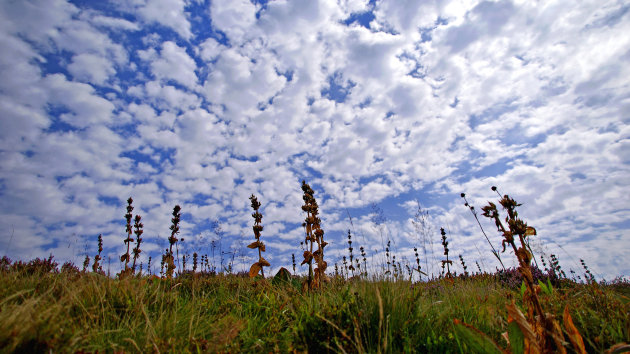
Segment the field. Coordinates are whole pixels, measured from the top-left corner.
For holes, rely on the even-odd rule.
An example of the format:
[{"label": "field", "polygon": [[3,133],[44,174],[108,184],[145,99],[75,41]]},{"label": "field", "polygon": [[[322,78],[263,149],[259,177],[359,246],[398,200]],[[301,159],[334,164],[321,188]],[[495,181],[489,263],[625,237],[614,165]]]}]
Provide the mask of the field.
[{"label": "field", "polygon": [[[112,279],[96,273],[84,273],[67,266],[61,272],[53,269],[54,261],[42,260],[23,267],[13,267],[4,258],[0,279],[0,347],[3,352],[44,352],[51,349],[55,352],[302,352],[469,352],[470,348],[455,330],[454,319],[458,319],[475,327],[503,347],[508,346],[501,335],[508,327],[506,306],[514,300],[518,306],[524,306],[519,288],[511,286],[518,273],[488,274],[418,283],[402,281],[333,278],[319,290],[302,292],[302,279],[293,277],[266,279],[235,275],[185,274],[172,280],[146,276]],[[620,281],[609,284],[581,284],[566,280],[557,282],[552,293],[541,295],[545,310],[560,318],[566,304],[589,352],[601,352],[618,343],[630,340],[630,284]]]},{"label": "field", "polygon": [[[127,252],[120,257],[122,271],[107,277],[102,267],[102,238],[98,239],[98,252],[91,265],[87,255],[81,270],[72,263],[58,265],[52,257],[24,262],[0,258],[0,352],[220,352],[366,352],[387,353],[410,352],[432,353],[471,352],[492,353],[609,352],[618,353],[630,350],[630,282],[625,278],[597,282],[583,260],[584,278],[575,274],[568,278],[554,255],[543,271],[534,266],[528,241],[537,231],[518,218],[517,203],[507,195],[499,196],[505,223],[493,202],[482,208],[483,216],[493,219],[503,238],[502,247],[512,249],[520,267],[497,270],[493,273],[469,272],[461,256],[463,274],[451,273],[447,235],[441,228],[444,257],[440,276],[428,278],[422,270],[416,249],[416,265],[406,263],[404,269],[385,246],[386,259],[377,272],[369,273],[363,248],[353,258],[352,235],[348,232],[348,262],[329,268],[324,256],[325,242],[312,189],[303,181],[305,221],[302,265],[308,266],[308,274],[299,276],[282,267],[275,276],[263,273],[269,262],[262,256],[266,250],[261,233],[263,229],[259,201],[251,195],[254,241],[247,247],[257,250],[258,258],[247,273],[234,274],[230,267],[218,272],[208,264],[208,255],[192,255],[192,270],[187,270],[184,255],[181,264],[178,243],[181,206],[174,207],[169,245],[162,257],[159,275],[143,273],[137,261],[141,250],[143,227],[140,216],[133,217],[132,199],[128,198],[125,246]],[[493,255],[502,264],[501,253],[493,247]],[[477,212],[466,202],[476,219]]]}]

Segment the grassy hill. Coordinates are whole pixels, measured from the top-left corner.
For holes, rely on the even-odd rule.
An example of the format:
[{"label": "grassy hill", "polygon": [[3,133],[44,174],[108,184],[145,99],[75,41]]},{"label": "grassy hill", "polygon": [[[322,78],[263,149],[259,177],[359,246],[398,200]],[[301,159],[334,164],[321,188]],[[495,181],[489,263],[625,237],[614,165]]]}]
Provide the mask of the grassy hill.
[{"label": "grassy hill", "polygon": [[[336,276],[316,290],[303,289],[303,277],[250,278],[245,275],[186,273],[172,279],[141,275],[115,279],[91,272],[82,272],[68,263],[59,269],[53,259],[16,262],[4,258],[0,263],[0,351],[9,352],[214,352],[469,352],[474,348],[453,323],[455,319],[467,323],[486,335],[502,348],[509,348],[501,333],[508,331],[508,314],[506,307],[514,301],[518,307],[525,308],[518,272],[510,271],[493,274],[481,274],[413,283],[407,280],[381,277],[345,279]],[[553,285],[538,295],[545,310],[561,320],[566,305],[588,352],[601,352],[618,343],[630,342],[630,282],[619,280],[608,283],[580,283],[543,275],[542,282]]]}]

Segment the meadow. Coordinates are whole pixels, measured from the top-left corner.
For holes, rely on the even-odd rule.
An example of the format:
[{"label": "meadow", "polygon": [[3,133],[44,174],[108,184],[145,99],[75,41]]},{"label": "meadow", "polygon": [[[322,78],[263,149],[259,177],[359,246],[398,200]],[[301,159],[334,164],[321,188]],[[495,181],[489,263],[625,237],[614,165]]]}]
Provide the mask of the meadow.
[{"label": "meadow", "polygon": [[[513,353],[562,352],[630,352],[630,283],[625,277],[610,281],[596,280],[584,262],[584,275],[567,277],[555,257],[541,270],[533,264],[528,239],[535,236],[536,230],[518,217],[518,203],[506,195],[484,207],[482,216],[493,219],[503,238],[502,250],[493,248],[492,257],[505,257],[504,248],[512,249],[519,266],[491,272],[468,271],[461,257],[464,273],[452,273],[446,234],[441,230],[444,259],[440,262],[443,272],[437,277],[427,277],[416,254],[416,266],[400,266],[386,248],[387,263],[380,266],[381,272],[369,272],[363,250],[353,254],[352,235],[348,234],[348,263],[328,267],[325,255],[326,243],[313,190],[303,181],[304,244],[302,264],[310,270],[304,276],[283,268],[274,275],[265,274],[266,259],[260,203],[252,194],[253,242],[247,247],[257,250],[258,258],[248,272],[234,273],[229,269],[218,272],[204,264],[204,255],[194,254],[189,266],[181,265],[178,244],[180,206],[174,208],[168,248],[162,256],[160,274],[143,273],[137,261],[142,245],[142,217],[133,217],[132,198],[127,201],[125,252],[120,258],[122,271],[109,277],[102,269],[102,242],[99,237],[99,253],[91,259],[87,256],[82,269],[69,262],[59,266],[52,257],[24,262],[0,258],[0,352],[366,352],[387,353],[410,352],[449,353],[454,352]],[[466,203],[477,219],[476,211]]]}]

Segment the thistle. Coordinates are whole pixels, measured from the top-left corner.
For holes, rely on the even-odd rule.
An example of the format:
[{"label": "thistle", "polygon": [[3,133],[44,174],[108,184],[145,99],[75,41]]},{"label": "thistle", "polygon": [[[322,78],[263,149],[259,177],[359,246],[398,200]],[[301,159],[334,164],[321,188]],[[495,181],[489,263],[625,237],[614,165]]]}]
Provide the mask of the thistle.
[{"label": "thistle", "polygon": [[469,273],[467,271],[467,267],[465,263],[462,255],[460,253],[459,258],[461,263],[464,270],[464,276],[468,277]]},{"label": "thistle", "polygon": [[442,244],[444,248],[444,254],[446,258],[446,260],[441,260],[442,266],[442,272],[444,275],[444,271],[445,265],[447,271],[445,275],[447,279],[448,278],[452,278],[452,275],[450,271],[450,266],[452,262],[448,257],[449,251],[448,246],[448,242],[446,238],[446,234],[444,228],[441,228],[440,230],[442,237]]},{"label": "thistle", "polygon": [[580,262],[582,266],[585,270],[585,279],[586,279],[588,283],[596,283],[596,282],[595,278],[591,272],[583,259],[580,259]]},{"label": "thistle", "polygon": [[390,258],[390,249],[389,249],[391,242],[392,241],[388,240],[387,245],[385,249],[386,253],[387,269],[385,272],[385,274],[389,274],[391,273],[390,268],[391,263]]},{"label": "thistle", "polygon": [[398,276],[398,270],[396,262],[396,257],[394,254],[392,257],[392,264],[393,274],[396,279]]},{"label": "thistle", "polygon": [[[326,280],[325,271],[328,265],[324,260],[324,247],[328,244],[323,240],[324,231],[320,228],[321,219],[317,217],[318,213],[318,205],[314,197],[314,192],[310,186],[304,181],[302,181],[303,198],[304,204],[301,209],[307,213],[304,223],[302,225],[305,229],[305,243],[307,248],[303,255],[304,259],[301,265],[309,264],[309,272],[306,284],[309,290],[319,287],[322,281]],[[313,271],[313,260],[315,260],[317,266]],[[316,251],[313,250],[315,243],[318,247]]]},{"label": "thistle", "polygon": [[[533,350],[548,352],[553,351],[553,347],[564,349],[563,344],[564,336],[560,326],[551,314],[544,312],[538,294],[541,290],[539,285],[534,284],[531,266],[531,262],[533,258],[526,241],[527,237],[536,236],[536,230],[532,227],[527,225],[523,220],[518,218],[517,207],[521,205],[505,194],[498,202],[508,214],[505,219],[507,228],[501,220],[496,205],[491,202],[483,208],[483,216],[494,220],[497,229],[503,236],[502,246],[504,252],[507,245],[511,247],[518,260],[519,265],[518,269],[522,276],[526,289],[524,296],[524,303],[528,305],[527,320],[514,304],[508,306],[508,312],[513,319],[523,318],[518,324],[523,333],[532,333],[524,339],[526,343]],[[568,311],[568,307],[565,307],[564,321],[567,328],[571,328],[570,339],[575,348],[583,347],[582,338],[574,327]],[[496,191],[494,185],[491,190]]]},{"label": "thistle", "polygon": [[349,259],[349,269],[351,270],[353,277],[355,268],[353,265],[353,252],[352,254],[353,249],[352,245],[351,234],[350,230],[348,230],[348,241]]},{"label": "thistle", "polygon": [[204,271],[209,272],[209,263],[207,254],[201,256],[201,266],[202,272]]},{"label": "thistle", "polygon": [[143,239],[142,240],[141,236],[143,233],[143,224],[139,221],[141,221],[141,217],[140,215],[136,215],[134,221],[134,233],[136,236],[136,245],[134,249],[133,250],[134,258],[133,256],[132,272],[135,273],[135,268],[137,259],[139,256],[141,252],[140,247],[140,245]]},{"label": "thistle", "polygon": [[168,278],[172,278],[174,271],[176,267],[174,258],[173,247],[178,242],[178,238],[176,236],[179,232],[179,224],[181,216],[180,212],[181,208],[178,204],[174,208],[172,213],[173,217],[171,220],[172,224],[170,227],[171,233],[170,237],[168,238],[169,246],[164,257],[164,263],[166,267],[166,271],[165,273]]},{"label": "thistle", "polygon": [[127,246],[127,250],[125,254],[121,255],[120,260],[125,263],[124,269],[121,273],[122,276],[130,272],[129,271],[128,264],[130,260],[130,246],[134,239],[131,236],[133,232],[131,222],[133,217],[132,212],[134,208],[132,205],[133,200],[130,196],[127,201],[128,204],[126,208],[127,212],[125,215],[126,223],[126,228],[127,238],[123,241]]},{"label": "thistle", "polygon": [[[179,244],[184,242],[185,240],[182,236],[175,245],[176,247],[176,255],[178,270],[181,274],[181,270],[179,260],[179,250],[178,246]],[[183,261],[184,263],[184,260]],[[185,265],[184,266],[185,268]]]},{"label": "thistle", "polygon": [[85,273],[90,262],[90,258],[89,255],[86,254],[85,257],[83,264],[82,272],[84,272]]},{"label": "thistle", "polygon": [[418,251],[416,247],[414,247],[414,251],[416,259],[416,268],[412,269],[412,271],[417,271],[419,274],[419,279],[422,280],[422,275],[428,276],[426,273],[421,270],[420,262],[419,257]]},{"label": "thistle", "polygon": [[364,267],[364,274],[367,278],[367,269],[366,254],[363,246],[361,246],[360,249],[361,255],[363,259]]},{"label": "thistle", "polygon": [[198,255],[195,251],[193,254],[193,272],[196,272],[198,265]]},{"label": "thistle", "polygon": [[263,226],[261,225],[262,215],[259,211],[261,204],[253,194],[252,194],[250,198],[251,202],[251,206],[254,211],[252,215],[255,221],[253,227],[254,235],[257,240],[246,247],[253,249],[258,249],[259,259],[256,263],[252,264],[249,273],[249,277],[254,277],[260,272],[264,279],[264,266],[270,266],[269,262],[262,257],[262,252],[266,251],[264,243],[260,239],[260,233],[263,229]]},{"label": "thistle", "polygon": [[541,259],[542,264],[544,268],[544,271],[548,273],[549,271],[548,267],[547,269],[547,264],[545,260],[544,254],[541,253],[540,257]]},{"label": "thistle", "polygon": [[565,273],[562,269],[559,263],[559,261],[555,254],[550,254],[551,259],[551,263],[554,275],[558,277],[566,278],[566,274]]},{"label": "thistle", "polygon": [[99,234],[98,239],[98,253],[94,258],[94,263],[92,267],[94,273],[101,273],[103,272],[101,264],[99,263],[102,259],[101,257],[101,253],[103,250],[103,245],[102,236],[103,235]]}]

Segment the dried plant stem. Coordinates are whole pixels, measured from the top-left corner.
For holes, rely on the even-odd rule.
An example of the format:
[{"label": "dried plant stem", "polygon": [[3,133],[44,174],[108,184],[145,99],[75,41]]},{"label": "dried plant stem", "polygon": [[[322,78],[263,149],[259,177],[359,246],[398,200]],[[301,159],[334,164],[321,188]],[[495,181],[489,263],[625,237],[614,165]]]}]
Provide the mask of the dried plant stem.
[{"label": "dried plant stem", "polygon": [[270,266],[269,262],[262,257],[262,252],[266,251],[264,243],[260,241],[261,233],[263,226],[261,225],[262,215],[259,211],[261,204],[253,194],[249,198],[251,202],[251,206],[254,211],[252,215],[255,221],[253,226],[253,230],[256,241],[246,247],[253,249],[257,247],[259,256],[259,260],[251,266],[249,273],[249,277],[254,277],[260,272],[263,278],[265,277],[264,272],[264,266]]},{"label": "dried plant stem", "polygon": [[181,216],[181,207],[178,205],[176,205],[173,210],[173,218],[171,219],[172,225],[170,226],[171,234],[169,238],[169,247],[166,254],[164,258],[166,267],[166,275],[168,279],[172,278],[175,268],[175,263],[174,256],[172,248],[176,244],[178,240],[176,236],[179,232],[179,224]]},{"label": "dried plant stem", "polygon": [[130,196],[127,201],[128,205],[127,206],[127,213],[125,214],[126,224],[126,230],[127,236],[124,242],[127,246],[126,253],[120,257],[121,262],[125,262],[124,271],[120,274],[122,275],[127,273],[129,268],[128,269],[128,264],[130,260],[130,245],[133,240],[131,236],[133,231],[132,229],[131,222],[133,216],[132,213],[134,207],[132,206],[133,200]]},{"label": "dried plant stem", "polygon": [[[310,186],[303,180],[302,185],[304,205],[302,206],[302,210],[307,213],[307,217],[302,225],[305,229],[306,236],[305,241],[308,245],[308,250],[304,251],[304,259],[301,265],[309,264],[309,273],[306,284],[309,290],[319,287],[322,281],[326,280],[325,271],[328,265],[324,260],[324,249],[327,244],[323,239],[324,231],[320,228],[321,221],[318,217],[318,206],[314,196],[314,192]],[[317,268],[313,269],[313,259],[317,263]],[[315,243],[319,249],[313,250]]]},{"label": "dried plant stem", "polygon": [[[529,305],[528,316],[528,322],[538,335],[538,346],[545,352],[553,351],[553,343],[558,351],[565,352],[563,345],[563,335],[559,324],[554,320],[553,316],[545,313],[538,297],[539,286],[534,284],[533,277],[530,265],[533,258],[532,254],[528,249],[525,237],[536,235],[536,230],[532,227],[528,226],[524,221],[518,218],[518,214],[515,208],[521,205],[507,195],[504,195],[499,202],[508,215],[506,219],[509,228],[506,228],[500,219],[496,205],[491,202],[486,206],[482,208],[484,216],[494,220],[498,231],[502,233],[504,239],[502,243],[504,252],[507,243],[511,246],[518,260],[519,266],[518,270],[523,277],[527,290],[524,300]],[[520,243],[520,247],[516,247],[515,236],[517,236]],[[492,186],[492,190],[495,191],[497,187]]]},{"label": "dried plant stem", "polygon": [[476,212],[474,206],[470,205],[467,200],[465,196],[465,193],[461,193],[461,198],[463,198],[465,202],[465,206],[468,207],[478,224],[483,234],[486,239],[492,250],[493,255],[495,256],[501,265],[504,271],[506,269],[501,259],[499,252],[495,249],[484,230],[479,220]]},{"label": "dried plant stem", "polygon": [[134,249],[133,250],[134,258],[133,256],[132,272],[135,273],[136,265],[137,258],[138,258],[141,252],[140,247],[140,245],[143,239],[142,240],[141,236],[143,233],[143,223],[141,223],[141,217],[140,215],[136,215],[134,221],[134,233],[136,236],[136,245]]}]

